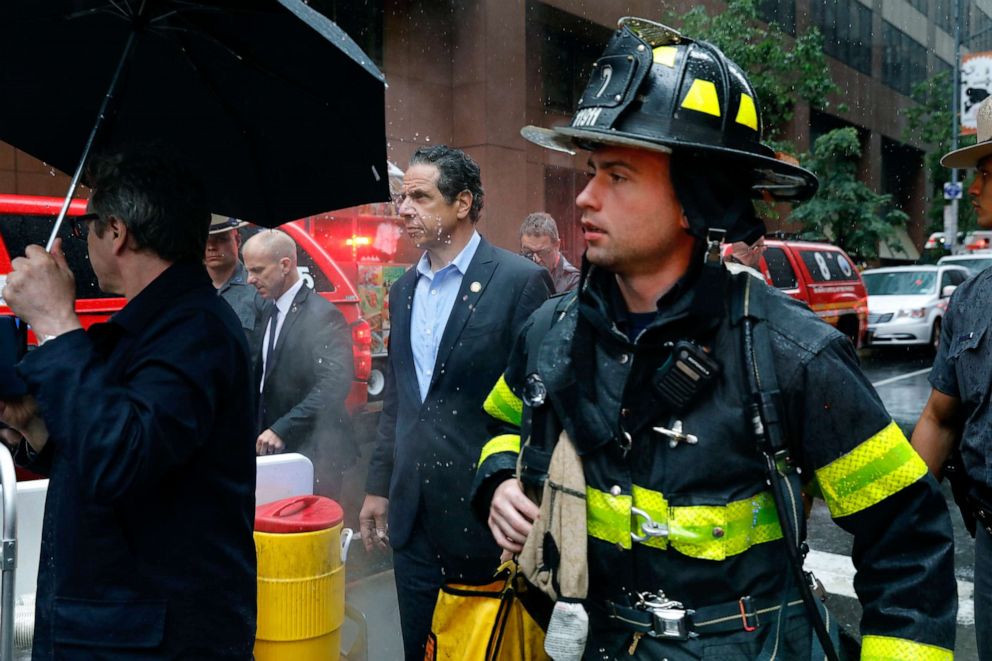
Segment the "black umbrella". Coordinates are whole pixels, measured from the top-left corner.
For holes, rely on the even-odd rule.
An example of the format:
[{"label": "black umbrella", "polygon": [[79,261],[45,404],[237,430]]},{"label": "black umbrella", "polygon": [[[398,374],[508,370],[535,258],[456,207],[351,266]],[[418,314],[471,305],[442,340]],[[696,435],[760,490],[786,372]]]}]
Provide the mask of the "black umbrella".
[{"label": "black umbrella", "polygon": [[0,7],[0,139],[65,172],[75,172],[68,196],[72,196],[91,146],[111,148],[154,140],[171,146],[204,182],[212,211],[269,226],[332,209],[388,199],[384,109],[384,77],[366,54],[334,23],[298,0],[1,0]]}]

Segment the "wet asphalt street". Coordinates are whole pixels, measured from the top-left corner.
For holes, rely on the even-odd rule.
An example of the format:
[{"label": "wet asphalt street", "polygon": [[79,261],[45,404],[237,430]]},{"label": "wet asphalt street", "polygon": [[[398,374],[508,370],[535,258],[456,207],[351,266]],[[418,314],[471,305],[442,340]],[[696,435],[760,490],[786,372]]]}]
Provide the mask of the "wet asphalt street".
[{"label": "wet asphalt street", "polygon": [[[932,361],[931,357],[922,352],[899,349],[889,349],[885,351],[862,351],[862,367],[893,417],[909,438],[930,393],[927,377]],[[832,595],[829,600],[829,607],[843,625],[856,634],[861,610],[851,586],[853,567],[850,561],[852,538],[832,522],[823,501],[816,501],[809,524],[809,543],[812,550],[807,562]],[[977,660],[973,604],[971,598],[973,578],[974,543],[964,526],[946,482],[943,487],[955,532],[955,571],[958,582],[959,603],[958,628],[955,658],[964,661]]]}]

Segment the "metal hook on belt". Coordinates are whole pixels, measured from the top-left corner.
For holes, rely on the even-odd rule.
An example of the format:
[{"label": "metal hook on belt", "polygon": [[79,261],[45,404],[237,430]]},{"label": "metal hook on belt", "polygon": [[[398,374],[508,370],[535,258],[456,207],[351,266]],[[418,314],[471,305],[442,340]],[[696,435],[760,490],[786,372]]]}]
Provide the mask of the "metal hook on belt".
[{"label": "metal hook on belt", "polygon": [[635,526],[644,534],[638,534],[634,532],[630,533],[632,540],[638,542],[643,542],[651,538],[664,537],[668,537],[669,533],[668,525],[657,523],[647,512],[636,507],[631,507],[631,512],[632,516],[644,519]]}]

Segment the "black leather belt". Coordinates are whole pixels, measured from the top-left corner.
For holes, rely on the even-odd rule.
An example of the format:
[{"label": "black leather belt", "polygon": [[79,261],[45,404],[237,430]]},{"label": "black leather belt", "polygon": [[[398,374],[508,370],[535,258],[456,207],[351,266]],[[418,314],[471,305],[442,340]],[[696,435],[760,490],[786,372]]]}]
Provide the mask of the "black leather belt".
[{"label": "black leather belt", "polygon": [[[688,610],[679,602],[666,599],[663,595],[643,593],[635,606],[627,606],[608,601],[602,606],[594,606],[593,610],[604,612],[611,622],[627,629],[653,637],[683,640],[699,636],[738,631],[754,631],[783,607],[782,597],[755,597],[745,596],[735,601]],[[803,602],[798,591],[790,591],[785,602],[786,611],[804,611]]]}]

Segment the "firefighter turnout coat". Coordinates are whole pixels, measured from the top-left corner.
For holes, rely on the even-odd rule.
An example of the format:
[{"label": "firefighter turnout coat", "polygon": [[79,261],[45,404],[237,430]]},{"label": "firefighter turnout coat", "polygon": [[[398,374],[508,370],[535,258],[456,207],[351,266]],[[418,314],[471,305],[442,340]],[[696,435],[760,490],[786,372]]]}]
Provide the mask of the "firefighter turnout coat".
[{"label": "firefighter turnout coat", "polygon": [[[698,266],[659,301],[657,317],[632,343],[625,334],[627,313],[613,275],[586,264],[579,291],[549,300],[521,332],[506,370],[484,404],[494,421],[492,438],[480,455],[473,497],[477,515],[486,517],[494,488],[513,474],[519,460],[525,487],[538,487],[560,429],[567,431],[581,457],[586,481],[590,632],[584,658],[757,658],[778,623],[784,632],[778,658],[808,658],[812,631],[791,580],[788,558],[762,455],[758,451],[748,412],[749,387],[744,370],[739,285],[748,275],[731,275],[721,268]],[[957,604],[951,524],[937,485],[864,376],[850,341],[801,305],[771,287],[752,286],[750,317],[765,326],[781,396],[783,421],[806,489],[823,497],[836,524],[854,536],[855,587],[863,605],[863,659],[949,659],[953,653]],[[692,340],[721,366],[717,378],[678,413],[665,403],[652,383],[679,340]],[[624,615],[636,612],[640,593],[662,595],[696,612],[687,618],[687,640],[670,640],[634,634]],[[805,534],[801,512],[796,526]]]}]

